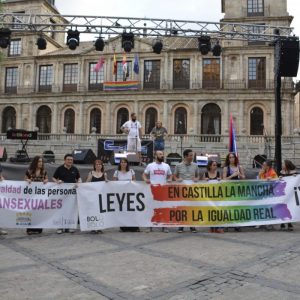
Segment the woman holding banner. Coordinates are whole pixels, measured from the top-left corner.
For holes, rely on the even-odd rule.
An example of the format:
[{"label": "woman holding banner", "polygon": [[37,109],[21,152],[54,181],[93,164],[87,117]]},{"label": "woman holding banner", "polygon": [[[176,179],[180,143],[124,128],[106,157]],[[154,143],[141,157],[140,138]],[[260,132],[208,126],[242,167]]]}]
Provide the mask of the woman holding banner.
[{"label": "woman holding banner", "polygon": [[97,159],[94,161],[93,170],[88,173],[88,176],[86,182],[93,182],[104,181],[108,181],[107,178],[107,174],[104,169],[104,165],[102,161],[98,159]]},{"label": "woman holding banner", "polygon": [[[135,176],[135,173],[133,169],[129,169],[129,163],[127,159],[125,158],[121,158],[118,168],[114,173],[113,178],[113,180],[118,181],[134,181],[136,180]],[[128,232],[126,231],[134,232],[138,232],[140,231],[139,227],[120,227],[120,230],[123,232]]]},{"label": "woman holding banner", "polygon": [[[237,153],[231,152],[226,156],[225,163],[225,165],[223,169],[223,177],[221,177],[225,180],[234,180],[245,179],[246,177],[243,169],[239,164],[238,158],[236,154]],[[242,229],[239,227],[234,227],[234,230],[239,232]]]},{"label": "woman holding banner", "polygon": [[[290,176],[295,176],[298,174],[296,168],[296,166],[289,160],[284,160],[283,164],[282,165],[282,169],[280,172],[280,176],[279,178]],[[287,225],[287,231],[293,231],[293,227],[292,223],[287,223],[289,224],[282,224],[280,225],[280,229],[282,230],[286,230],[286,225]]]},{"label": "woman holding banner", "polygon": [[[97,159],[94,161],[93,170],[88,173],[88,176],[86,182],[95,182],[108,181],[107,178],[107,174],[104,169],[104,165],[102,161],[102,160]],[[91,233],[97,234],[103,232],[100,230],[92,230]]]},{"label": "woman holding banner", "polygon": [[[35,156],[32,161],[30,165],[28,170],[27,170],[25,175],[25,179],[30,185],[31,183],[32,182],[43,182],[44,184],[48,182],[48,177],[47,172],[44,167],[44,162],[41,156]],[[38,234],[42,233],[42,229],[38,228],[28,228],[27,230],[27,234],[29,235],[34,234]]]},{"label": "woman holding banner", "polygon": [[[213,160],[209,160],[207,166],[207,170],[204,174],[203,176],[203,180],[209,181],[214,180],[221,180],[220,172],[217,169],[217,161]],[[211,227],[210,230],[211,233],[224,233],[224,229],[220,227]]]}]

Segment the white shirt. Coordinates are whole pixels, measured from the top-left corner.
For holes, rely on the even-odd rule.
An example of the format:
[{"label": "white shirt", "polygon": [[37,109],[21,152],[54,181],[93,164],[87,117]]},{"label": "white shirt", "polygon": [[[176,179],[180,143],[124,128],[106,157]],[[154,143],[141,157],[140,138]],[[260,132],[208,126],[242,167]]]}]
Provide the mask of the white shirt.
[{"label": "white shirt", "polygon": [[132,122],[134,121],[130,120],[126,122],[122,125],[122,128],[124,128],[128,130],[128,138],[134,138],[139,137],[139,130],[141,127],[141,125],[139,121]]},{"label": "white shirt", "polygon": [[146,174],[150,176],[150,180],[151,184],[165,184],[167,181],[167,177],[171,175],[172,175],[172,173],[169,165],[165,163],[164,162],[160,163],[153,162],[153,163],[148,164],[144,172]]},{"label": "white shirt", "polygon": [[120,181],[131,181],[132,179],[132,178],[135,174],[134,170],[130,169],[130,170],[126,172],[122,172],[118,170],[115,171],[113,177],[117,178]]}]

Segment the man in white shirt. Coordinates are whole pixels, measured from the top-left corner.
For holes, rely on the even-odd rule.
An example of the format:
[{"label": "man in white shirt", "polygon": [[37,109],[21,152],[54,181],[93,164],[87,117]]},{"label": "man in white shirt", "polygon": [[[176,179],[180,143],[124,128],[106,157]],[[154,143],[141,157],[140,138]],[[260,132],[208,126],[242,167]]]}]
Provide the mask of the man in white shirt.
[{"label": "man in white shirt", "polygon": [[[148,184],[165,184],[172,181],[172,173],[169,165],[165,163],[164,162],[164,153],[161,151],[156,151],[155,154],[155,161],[147,165],[146,169],[144,171],[143,176],[143,180]],[[162,231],[167,233],[169,229],[162,227]],[[152,228],[150,228],[150,231],[152,231]]]},{"label": "man in white shirt", "polygon": [[139,157],[139,161],[141,162],[141,138],[142,134],[141,129],[141,123],[137,120],[136,113],[131,113],[131,119],[124,123],[121,127],[122,132],[126,133],[127,135],[127,151],[129,152],[133,152],[138,153]]}]

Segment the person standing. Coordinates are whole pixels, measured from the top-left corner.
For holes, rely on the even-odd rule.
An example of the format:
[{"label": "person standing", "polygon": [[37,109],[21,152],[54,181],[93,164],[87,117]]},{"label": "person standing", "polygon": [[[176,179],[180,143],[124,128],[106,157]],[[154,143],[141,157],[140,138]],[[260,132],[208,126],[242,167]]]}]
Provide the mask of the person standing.
[{"label": "person standing", "polygon": [[[227,154],[225,161],[225,165],[223,169],[223,174],[222,178],[225,180],[236,180],[245,179],[246,177],[244,171],[244,170],[239,164],[238,158],[236,154],[233,152],[231,152]],[[234,227],[234,230],[238,232],[241,231],[241,227]]]},{"label": "person standing", "polygon": [[88,173],[88,178],[87,176],[86,182],[94,182],[103,181],[107,181],[107,173],[105,172],[104,165],[102,161],[102,160],[97,159],[94,161],[93,170]]},{"label": "person standing", "polygon": [[[125,158],[121,158],[118,168],[114,173],[113,178],[113,180],[120,181],[134,181],[136,180],[135,175],[135,173],[133,169],[129,169],[129,163],[127,159]],[[140,231],[139,227],[120,227],[120,230],[123,232],[128,232],[126,231],[134,232],[138,232]]]},{"label": "person standing", "polygon": [[[176,165],[174,173],[174,180],[185,184],[190,184],[198,181],[199,179],[199,169],[197,164],[193,162],[194,158],[194,152],[190,149],[185,149],[183,152],[183,161],[177,165]],[[184,232],[184,227],[179,227],[177,232],[180,233]],[[196,233],[197,232],[195,227],[190,227],[190,231],[194,233]]]},{"label": "person standing", "polygon": [[154,139],[154,151],[161,150],[162,152],[165,148],[165,137],[166,137],[168,133],[166,128],[162,126],[162,122],[161,121],[157,121],[156,124],[156,126],[152,129],[150,133],[151,135]]},{"label": "person standing", "polygon": [[[55,172],[53,176],[53,181],[59,184],[64,183],[77,183],[81,182],[80,174],[78,169],[74,166],[73,167],[74,160],[72,154],[66,154],[64,157],[64,164],[58,167]],[[76,231],[73,229],[65,229],[65,232],[75,233],[74,232]],[[64,231],[63,229],[58,229],[57,232],[59,234],[63,233]]]},{"label": "person standing", "polygon": [[[43,182],[45,185],[48,181],[48,178],[47,171],[45,170],[43,158],[40,156],[35,156],[32,161],[28,169],[25,174],[25,178],[24,178],[30,185],[31,183],[32,182]],[[26,232],[27,232],[28,235],[34,234],[38,234],[42,233],[42,229],[40,228],[27,228]]]},{"label": "person standing", "polygon": [[[148,184],[165,184],[172,181],[172,173],[169,165],[165,163],[164,162],[164,153],[161,151],[156,151],[155,154],[155,161],[147,165],[146,169],[144,171],[143,176],[143,180]],[[166,232],[170,232],[166,228],[162,227],[162,231],[168,233]],[[150,231],[152,231],[152,227],[150,227]]]},{"label": "person standing", "polygon": [[141,138],[142,134],[141,129],[141,123],[137,120],[136,113],[131,113],[131,120],[130,120],[126,122],[121,126],[121,130],[122,132],[127,134],[127,151],[130,152],[134,152],[138,154],[140,165],[141,163]]},{"label": "person standing", "polygon": [[[93,170],[88,173],[88,178],[87,176],[86,182],[95,182],[108,181],[107,179],[107,175],[104,168],[104,164],[103,164],[102,160],[96,159],[94,162],[93,166]],[[100,230],[92,230],[91,233],[97,234],[103,232]]]},{"label": "person standing", "polygon": [[[209,181],[214,180],[221,180],[220,172],[217,169],[217,161],[213,160],[209,160],[207,166],[207,170],[203,175],[203,180]],[[211,227],[210,230],[211,233],[224,233],[224,229],[220,227]]]},{"label": "person standing", "polygon": [[278,179],[278,177],[275,170],[274,170],[272,166],[272,161],[270,160],[268,160],[263,163],[262,168],[258,175],[259,179],[270,180],[274,179]]},{"label": "person standing", "polygon": [[[3,175],[2,174],[2,167],[0,163],[0,181],[3,181],[4,179]],[[7,231],[4,230],[0,228],[0,235],[7,235]]]},{"label": "person standing", "polygon": [[[280,172],[280,178],[290,176],[295,176],[298,174],[296,168],[296,166],[289,160],[284,160],[283,164],[282,165],[282,169]],[[293,231],[293,227],[292,223],[288,223],[286,224],[281,224],[280,227],[281,230],[285,230],[287,224],[287,230],[289,231]]]}]

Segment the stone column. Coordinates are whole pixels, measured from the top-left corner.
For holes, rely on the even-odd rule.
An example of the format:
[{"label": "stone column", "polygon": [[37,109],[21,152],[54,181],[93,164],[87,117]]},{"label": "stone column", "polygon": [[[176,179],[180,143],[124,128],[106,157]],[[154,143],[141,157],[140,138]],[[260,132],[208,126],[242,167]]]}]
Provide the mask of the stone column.
[{"label": "stone column", "polygon": [[104,134],[115,134],[113,125],[114,115],[112,118],[111,109],[111,102],[108,100],[106,103],[106,112],[104,121],[105,125],[105,127],[103,131]]},{"label": "stone column", "polygon": [[85,125],[83,119],[84,121],[83,114],[83,100],[81,100],[83,99],[79,100],[79,113],[78,117],[79,123],[78,121],[79,129],[77,125],[77,129],[78,133],[83,134],[84,132]]},{"label": "stone column", "polygon": [[52,119],[51,122],[51,132],[55,134],[55,133],[59,133],[57,132],[58,124],[57,107],[57,102],[54,102],[53,105]]},{"label": "stone column", "polygon": [[198,118],[198,113],[199,115],[198,108],[198,100],[194,100],[193,107],[194,107],[193,118],[193,134],[197,135],[198,133],[199,135],[198,129],[199,127],[198,120],[200,120],[200,118]]}]

